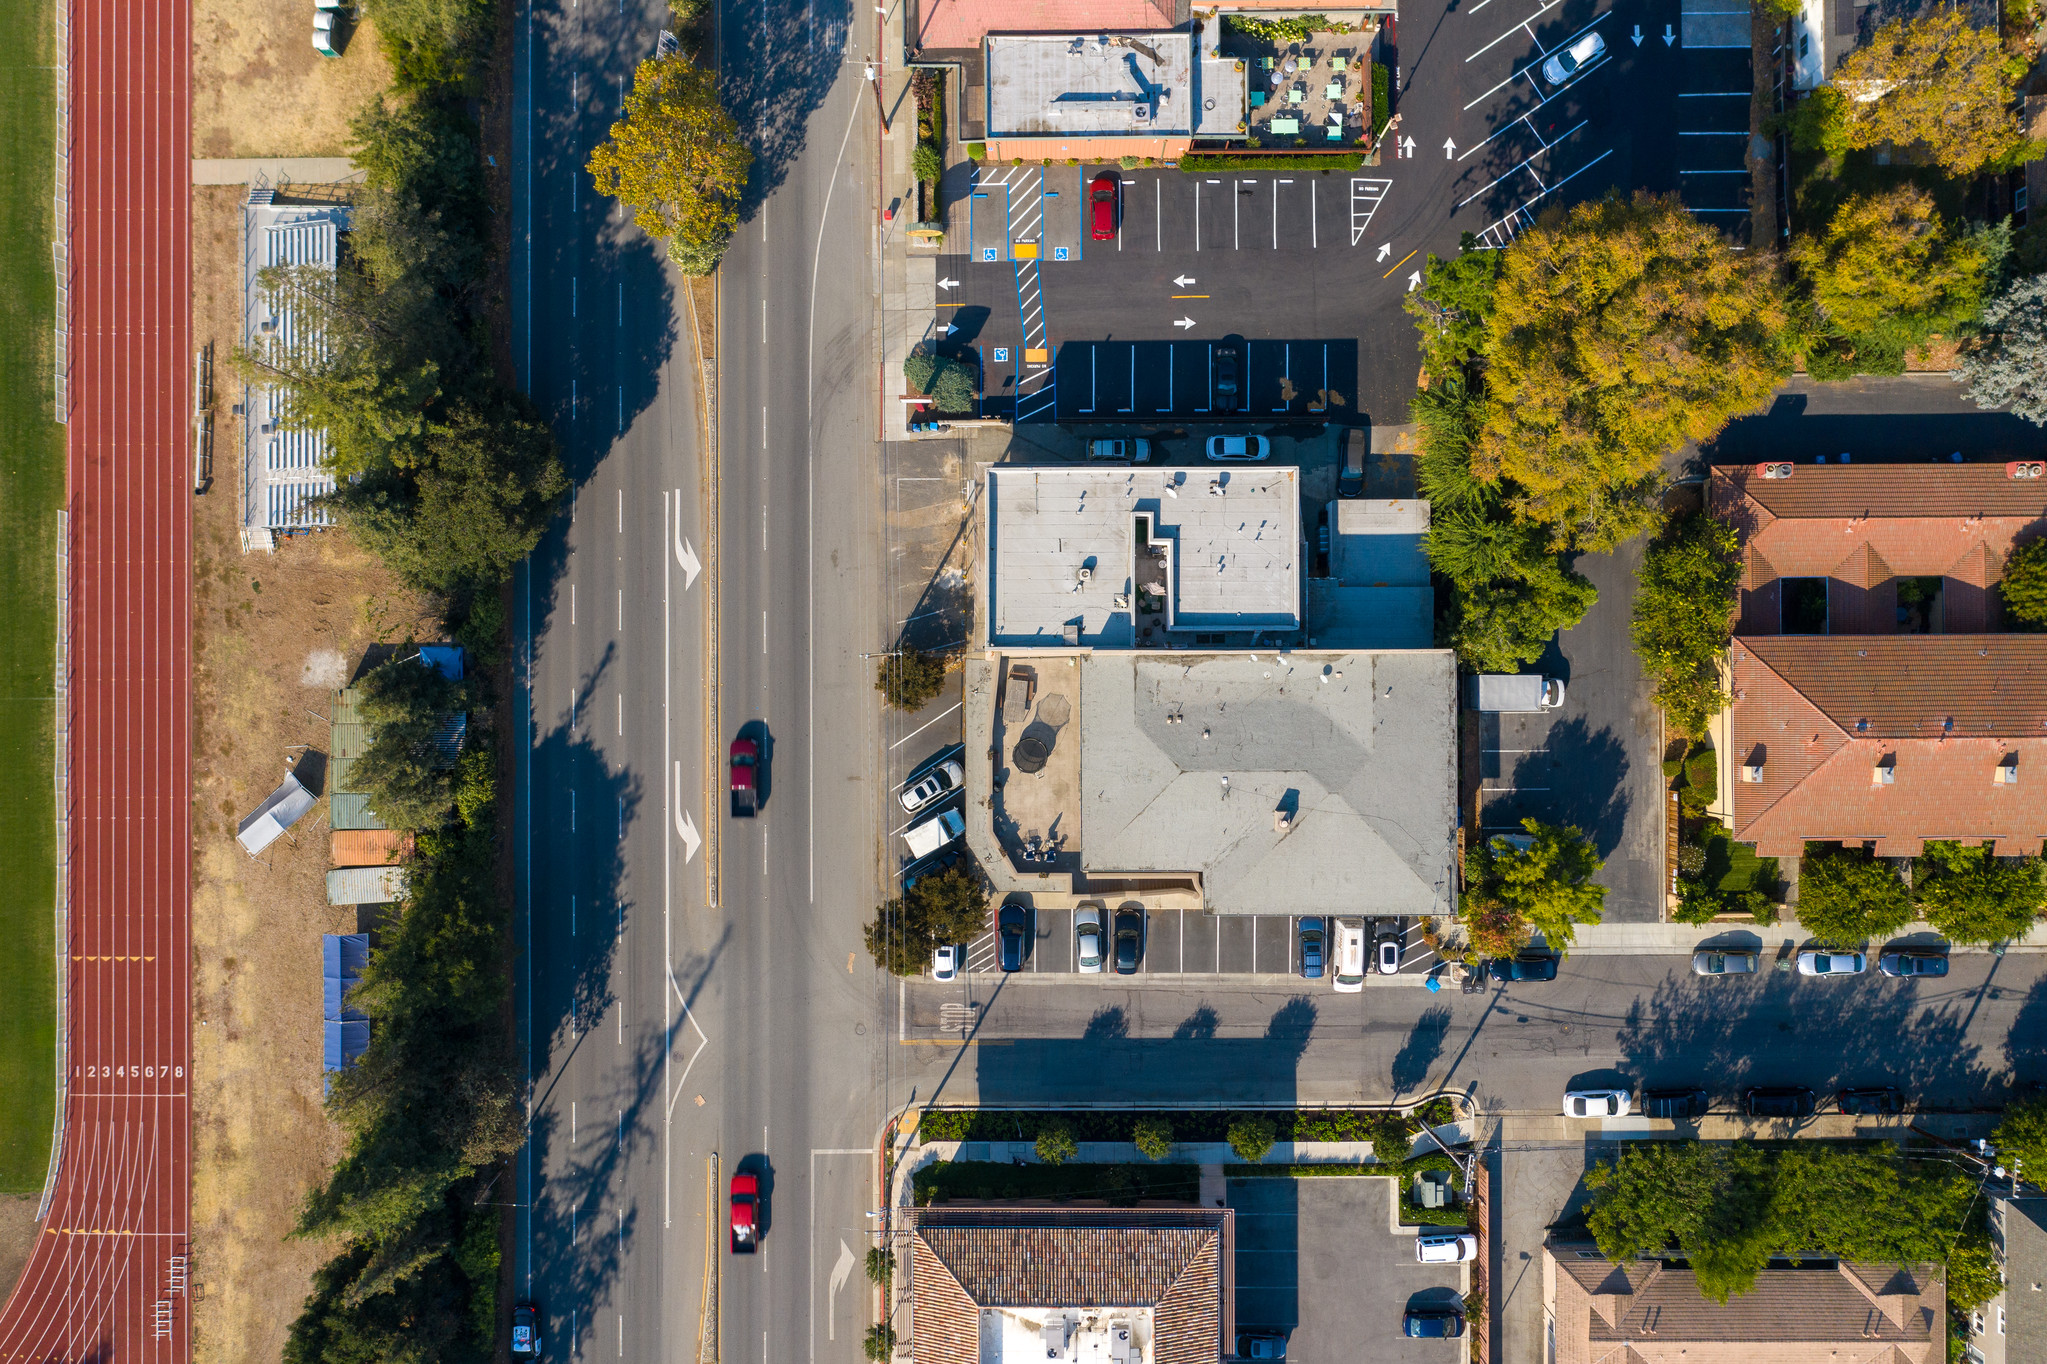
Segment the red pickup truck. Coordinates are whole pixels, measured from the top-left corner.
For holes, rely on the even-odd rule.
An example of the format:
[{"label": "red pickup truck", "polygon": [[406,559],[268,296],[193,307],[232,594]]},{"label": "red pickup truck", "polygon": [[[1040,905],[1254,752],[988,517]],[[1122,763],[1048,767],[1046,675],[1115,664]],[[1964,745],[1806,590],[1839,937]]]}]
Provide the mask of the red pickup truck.
[{"label": "red pickup truck", "polygon": [[759,748],[754,740],[741,737],[732,741],[729,754],[731,815],[736,818],[749,818],[755,815],[758,807],[756,781],[759,765]]}]

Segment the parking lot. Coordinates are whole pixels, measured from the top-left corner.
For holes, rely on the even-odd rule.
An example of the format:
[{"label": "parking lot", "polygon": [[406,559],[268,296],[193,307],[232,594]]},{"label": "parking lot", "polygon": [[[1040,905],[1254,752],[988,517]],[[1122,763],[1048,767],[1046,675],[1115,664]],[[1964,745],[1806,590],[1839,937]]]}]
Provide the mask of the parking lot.
[{"label": "parking lot", "polygon": [[1465,1341],[1405,1339],[1401,1331],[1402,1314],[1411,1306],[1457,1306],[1466,1280],[1464,1266],[1417,1264],[1412,1231],[1390,1229],[1394,1181],[1386,1178],[1327,1177],[1297,1180],[1264,1178],[1228,1180],[1225,1198],[1235,1213],[1236,1312],[1238,1333],[1274,1333],[1286,1337],[1286,1359],[1296,1364],[1351,1364],[1360,1359],[1379,1364],[1441,1364],[1464,1356]]},{"label": "parking lot", "polygon": [[[1299,916],[1212,915],[1196,911],[1147,910],[1138,975],[1299,975]],[[1068,974],[1078,972],[1073,909],[1040,908],[1032,912],[1035,933],[1027,948],[1025,974]],[[1403,940],[1403,971],[1426,971],[1437,959],[1419,939],[1417,927],[1401,919],[1366,919],[1368,942],[1388,935]],[[968,969],[979,973],[996,970],[996,942],[992,931],[969,944]],[[1113,931],[1118,901],[1103,901],[1104,930]],[[1326,967],[1321,984],[1326,988],[1333,972]]]},{"label": "parking lot", "polygon": [[[1275,344],[1317,348],[1330,341],[1326,382],[1317,356],[1297,355],[1287,402],[1271,397],[1281,380],[1247,403],[1243,419],[1310,424],[1363,414],[1381,422],[1402,421],[1417,373],[1416,334],[1400,303],[1422,280],[1429,254],[1454,256],[1466,231],[1488,246],[1504,246],[1548,208],[1596,198],[1613,187],[1671,193],[1740,242],[1747,234],[1750,67],[1746,11],[1722,11],[1732,0],[1482,0],[1470,5],[1429,4],[1400,16],[1401,45],[1382,52],[1396,71],[1398,125],[1376,167],[1199,173],[1164,167],[983,166],[972,197],[954,208],[953,236],[967,248],[940,260],[953,343],[980,353],[991,411],[1026,421],[1216,419],[1200,383],[1200,348],[1231,335],[1249,340],[1263,365]],[[1114,240],[1092,241],[1080,206],[1088,184],[1105,173],[1121,186]],[[1602,50],[1560,84],[1542,73],[1549,59],[1596,35]]]}]

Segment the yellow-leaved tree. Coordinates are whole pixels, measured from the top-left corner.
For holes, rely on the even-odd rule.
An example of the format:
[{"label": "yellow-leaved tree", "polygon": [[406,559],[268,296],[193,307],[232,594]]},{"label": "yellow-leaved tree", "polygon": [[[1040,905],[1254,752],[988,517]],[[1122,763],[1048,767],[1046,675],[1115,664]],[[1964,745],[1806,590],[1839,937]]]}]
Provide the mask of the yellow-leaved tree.
[{"label": "yellow-leaved tree", "polygon": [[741,139],[739,128],[719,99],[716,77],[681,52],[641,62],[625,104],[624,117],[612,125],[609,138],[593,150],[587,168],[600,192],[613,196],[632,209],[636,223],[650,235],[668,239],[671,257],[689,274],[707,274],[715,265],[737,223],[737,206],[754,156]]},{"label": "yellow-leaved tree", "polygon": [[1677,200],[1639,193],[1630,201],[1614,196],[1547,215],[1508,248],[1488,321],[1486,396],[1470,468],[1479,478],[1512,480],[1511,510],[1519,519],[1545,526],[1554,547],[1605,551],[1653,524],[1662,457],[1689,441],[1708,440],[1733,416],[1759,410],[1791,368],[1791,313],[1766,261],[1733,249],[1715,228],[1694,218]]},{"label": "yellow-leaved tree", "polygon": [[1878,194],[1852,196],[1840,205],[1822,233],[1798,236],[1790,247],[1790,258],[1825,323],[1849,336],[1865,335],[1887,326],[1898,328],[1916,340],[1930,332],[1973,317],[1983,297],[1986,260],[1983,248],[1969,238],[1953,239],[1935,210],[1933,197],[1915,186],[1903,185]]},{"label": "yellow-leaved tree", "polygon": [[2015,84],[2025,65],[2005,56],[1996,27],[1975,28],[1966,10],[1956,7],[1883,24],[1868,44],[1848,54],[1831,79],[1845,99],[1841,111],[1851,147],[1923,144],[1942,168],[1955,175],[1970,174],[1991,163],[2010,165],[2022,158],[2028,143],[2011,109]]}]

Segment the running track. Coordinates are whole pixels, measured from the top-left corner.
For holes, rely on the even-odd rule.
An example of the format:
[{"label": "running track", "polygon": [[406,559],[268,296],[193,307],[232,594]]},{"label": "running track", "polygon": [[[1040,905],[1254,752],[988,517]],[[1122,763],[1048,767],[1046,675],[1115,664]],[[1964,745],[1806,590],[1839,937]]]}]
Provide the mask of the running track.
[{"label": "running track", "polygon": [[64,0],[71,5],[71,205],[71,370],[67,489],[71,538],[71,938],[69,954],[69,1078],[62,1166],[49,1217],[0,1321],[0,1364],[111,1361],[183,1364],[190,1358],[187,1265],[190,1206],[190,446],[190,0]]}]

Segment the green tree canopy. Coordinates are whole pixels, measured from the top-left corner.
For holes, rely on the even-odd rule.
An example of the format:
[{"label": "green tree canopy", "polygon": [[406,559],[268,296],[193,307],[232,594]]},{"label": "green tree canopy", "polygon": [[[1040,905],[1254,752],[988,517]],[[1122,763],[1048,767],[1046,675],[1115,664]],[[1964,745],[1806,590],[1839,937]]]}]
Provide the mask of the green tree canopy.
[{"label": "green tree canopy", "polygon": [[1709,721],[1729,700],[1720,682],[1720,661],[1729,644],[1741,570],[1736,530],[1702,511],[1674,519],[1646,552],[1633,609],[1632,632],[1635,648],[1654,684],[1654,696],[1673,732],[1693,738],[1703,735]]},{"label": "green tree canopy", "polygon": [[2013,549],[2007,558],[1999,585],[1999,593],[2006,615],[2021,629],[2047,629],[2047,537],[2038,537]]},{"label": "green tree canopy", "polygon": [[905,649],[883,656],[878,662],[876,689],[881,692],[889,705],[901,711],[915,712],[937,696],[944,684],[945,660],[942,655],[914,649]]},{"label": "green tree canopy", "polygon": [[1035,1152],[1040,1160],[1049,1165],[1062,1165],[1077,1155],[1077,1143],[1071,1123],[1062,1117],[1051,1117],[1042,1123],[1034,1145]]},{"label": "green tree canopy", "polygon": [[1161,1114],[1146,1114],[1138,1116],[1133,1125],[1133,1141],[1142,1155],[1153,1160],[1163,1160],[1170,1154],[1173,1139],[1171,1121]]},{"label": "green tree canopy", "polygon": [[1277,1130],[1272,1119],[1262,1114],[1240,1114],[1232,1117],[1227,1130],[1227,1138],[1232,1149],[1244,1162],[1251,1164],[1260,1163],[1276,1142]]},{"label": "green tree canopy", "polygon": [[1884,327],[1902,327],[1916,339],[1974,317],[1982,300],[1987,262],[1981,245],[1971,237],[1954,237],[1938,215],[1931,194],[1909,183],[1873,194],[1851,196],[1840,205],[1821,232],[1795,237],[1788,255],[1821,317],[1832,327],[1851,336],[1875,332]]},{"label": "green tree canopy", "polygon": [[493,7],[489,0],[365,0],[363,10],[374,22],[380,47],[392,64],[396,85],[402,90],[421,91],[452,87],[473,92],[481,58],[488,52]]},{"label": "green tree canopy", "polygon": [[1512,480],[1511,504],[1518,517],[1546,527],[1556,545],[1608,549],[1651,524],[1650,493],[1659,482],[1662,457],[1689,441],[1707,440],[1735,416],[1760,409],[1791,366],[1785,339],[1792,319],[1765,260],[1733,249],[1717,229],[1696,219],[1675,199],[1638,194],[1631,202],[1612,197],[1547,214],[1507,250],[1489,327],[1484,421],[1471,458],[1479,478]]},{"label": "green tree canopy", "polygon": [[1574,827],[1551,825],[1529,818],[1521,824],[1534,841],[1526,851],[1517,850],[1498,837],[1476,844],[1466,855],[1468,894],[1483,902],[1492,901],[1538,931],[1551,948],[1563,953],[1575,939],[1575,926],[1600,922],[1606,889],[1590,880],[1603,866],[1589,839]]},{"label": "green tree canopy", "polygon": [[1937,8],[1917,17],[1884,23],[1868,43],[1851,51],[1838,67],[1831,82],[1847,97],[1843,112],[1850,145],[1863,149],[1889,143],[1901,146],[1924,145],[1949,175],[1968,175],[1990,165],[2018,164],[2029,146],[2011,110],[2015,87],[2025,65],[2006,58],[1996,25],[1977,28],[1966,8]]},{"label": "green tree canopy", "polygon": [[1458,377],[1468,363],[1479,357],[1485,347],[1493,300],[1504,259],[1502,252],[1478,249],[1471,234],[1466,233],[1461,254],[1448,260],[1429,253],[1421,289],[1405,295],[1403,307],[1415,320],[1422,339],[1423,367],[1431,381]]},{"label": "green tree canopy", "polygon": [[753,158],[735,122],[719,100],[716,75],[697,65],[689,55],[678,52],[641,62],[625,101],[624,116],[612,125],[609,138],[593,150],[587,168],[600,192],[616,198],[633,211],[636,223],[650,236],[674,239],[694,246],[721,248],[737,225],[737,207]]},{"label": "green tree canopy", "polygon": [[2010,1101],[2000,1123],[1989,1139],[1998,1152],[2000,1162],[2008,1169],[2017,1168],[2023,1177],[2034,1184],[2047,1188],[2047,1094],[2037,1093]]},{"label": "green tree canopy", "polygon": [[1859,850],[1809,843],[1800,867],[1797,915],[1800,923],[1823,945],[1846,949],[1892,933],[1910,923],[1914,911],[1909,893],[1889,864]]},{"label": "green tree canopy", "polygon": [[[2018,279],[1984,306],[1979,321],[1981,337],[1961,353],[1953,376],[1965,384],[1973,401],[1986,408],[2009,407],[2014,414],[2037,425],[2047,425],[2047,274]],[[2047,599],[2043,599],[2041,622],[2047,625]]]},{"label": "green tree canopy", "polygon": [[915,977],[929,964],[939,945],[967,942],[986,930],[988,917],[987,887],[975,869],[963,862],[937,874],[920,877],[905,893],[878,906],[865,934],[868,950],[878,965],[898,976]]},{"label": "green tree canopy", "polygon": [[2004,858],[1993,856],[1989,847],[1930,840],[1915,863],[1915,892],[1922,912],[1936,930],[1958,943],[1990,943],[2015,939],[2029,930],[2047,907],[2047,885],[2039,858]]},{"label": "green tree canopy", "polygon": [[369,742],[350,767],[351,787],[365,793],[378,816],[391,828],[414,830],[438,828],[453,812],[459,776],[451,738],[451,728],[470,704],[467,686],[422,663],[415,653],[389,661],[365,675],[357,686],[357,709],[369,733]]}]

